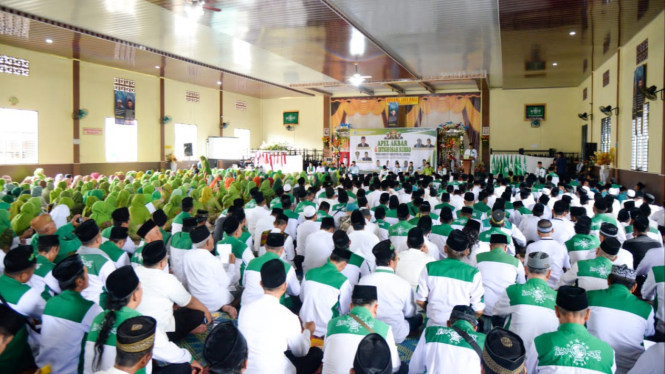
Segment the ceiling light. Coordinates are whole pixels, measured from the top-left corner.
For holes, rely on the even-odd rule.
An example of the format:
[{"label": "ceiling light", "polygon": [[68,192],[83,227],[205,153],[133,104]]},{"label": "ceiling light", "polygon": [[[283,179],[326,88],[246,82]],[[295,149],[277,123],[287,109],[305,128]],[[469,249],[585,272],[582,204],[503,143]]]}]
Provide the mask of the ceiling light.
[{"label": "ceiling light", "polygon": [[357,87],[358,86],[363,83],[365,79],[357,73],[355,74],[349,78],[349,80],[352,85]]},{"label": "ceiling light", "polygon": [[157,65],[156,64],[155,68],[158,69],[161,67]]},{"label": "ceiling light", "polygon": [[350,47],[350,51],[351,55],[363,55],[365,50],[365,36],[359,31],[353,27],[351,36]]},{"label": "ceiling light", "polygon": [[52,44],[53,42],[53,40],[51,39],[45,39],[45,42],[49,44]]},{"label": "ceiling light", "polygon": [[575,31],[574,31],[572,31],[568,34],[572,36],[577,34],[576,33]]},{"label": "ceiling light", "polygon": [[556,62],[555,62],[551,65],[556,66],[559,64]]},{"label": "ceiling light", "polygon": [[221,81],[217,81],[217,84],[220,85],[223,83]]}]

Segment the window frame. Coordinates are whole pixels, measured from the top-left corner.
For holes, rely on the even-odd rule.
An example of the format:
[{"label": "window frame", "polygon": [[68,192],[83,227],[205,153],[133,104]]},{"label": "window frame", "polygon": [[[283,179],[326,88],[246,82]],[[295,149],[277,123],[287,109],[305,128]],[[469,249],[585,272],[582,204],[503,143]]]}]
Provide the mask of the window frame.
[{"label": "window frame", "polygon": [[[3,113],[13,111],[15,114],[21,112],[27,115],[34,116],[34,132],[25,131],[26,128],[25,123],[29,118],[28,117],[20,119],[21,126],[14,126],[10,123],[7,130],[2,130],[2,124],[4,121],[0,119],[0,142],[5,142],[0,153],[0,164],[9,165],[16,165],[39,164],[39,115],[38,111],[21,109],[7,108],[0,108],[0,118],[2,118]],[[10,137],[6,134],[19,134],[20,143],[22,143],[20,152],[24,157],[27,152],[26,142],[34,142],[35,151],[34,152],[34,157],[30,158],[23,157],[17,161],[16,159],[9,159],[7,155],[8,154],[9,142]],[[24,136],[29,135],[35,138],[31,139],[24,138]],[[11,122],[13,119],[7,119]],[[32,125],[31,122],[28,126]]]},{"label": "window frame", "polygon": [[[115,117],[106,117],[104,127],[105,162],[109,163],[138,162],[138,125],[137,120],[133,120],[131,125],[125,124],[117,124]],[[115,157],[111,150],[117,150],[117,146],[114,147],[116,140],[109,136],[110,131],[109,130],[110,126],[114,127],[117,126],[123,126],[122,128],[130,129],[130,128],[134,130],[133,137],[135,141],[135,144],[133,148],[134,153],[133,157]],[[133,149],[124,150],[122,154],[129,154]],[[129,141],[132,139],[127,139],[126,136],[122,136],[124,143]]]}]

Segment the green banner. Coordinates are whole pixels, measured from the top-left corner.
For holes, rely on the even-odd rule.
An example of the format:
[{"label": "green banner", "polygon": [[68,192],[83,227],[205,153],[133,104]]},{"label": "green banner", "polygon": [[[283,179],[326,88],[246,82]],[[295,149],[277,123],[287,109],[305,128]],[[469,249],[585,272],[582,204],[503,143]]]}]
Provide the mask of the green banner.
[{"label": "green banner", "polygon": [[299,111],[287,111],[283,112],[283,125],[298,125],[299,123]]}]

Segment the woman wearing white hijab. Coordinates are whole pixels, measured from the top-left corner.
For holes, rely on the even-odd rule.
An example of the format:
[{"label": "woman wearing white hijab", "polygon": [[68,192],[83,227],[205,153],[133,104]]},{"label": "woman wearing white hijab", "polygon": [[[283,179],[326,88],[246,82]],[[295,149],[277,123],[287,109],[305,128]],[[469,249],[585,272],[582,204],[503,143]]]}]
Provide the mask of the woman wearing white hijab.
[{"label": "woman wearing white hijab", "polygon": [[49,213],[55,224],[57,229],[67,224],[67,219],[70,214],[70,208],[66,205],[62,204],[58,205]]}]

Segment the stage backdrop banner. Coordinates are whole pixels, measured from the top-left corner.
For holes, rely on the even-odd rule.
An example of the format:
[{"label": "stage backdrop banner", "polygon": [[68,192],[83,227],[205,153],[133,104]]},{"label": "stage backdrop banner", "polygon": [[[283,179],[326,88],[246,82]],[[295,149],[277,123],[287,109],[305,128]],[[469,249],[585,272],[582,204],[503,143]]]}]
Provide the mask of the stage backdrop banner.
[{"label": "stage backdrop banner", "polygon": [[554,159],[550,157],[542,157],[528,156],[516,154],[495,154],[497,153],[491,155],[491,164],[490,171],[496,176],[502,172],[506,178],[508,176],[508,172],[511,171],[516,175],[525,175],[529,173],[535,174],[537,171],[537,162],[542,162],[543,167],[547,169],[552,164]]},{"label": "stage backdrop banner", "polygon": [[[389,161],[390,168],[394,168],[396,160],[400,163],[400,167],[405,171],[408,166],[408,162],[413,162],[415,170],[422,165],[423,161],[430,162],[431,167],[436,168],[436,143],[437,131],[433,128],[399,128],[395,129],[351,129],[350,134],[350,149],[351,161],[355,161],[362,173],[377,171]],[[360,141],[363,136],[366,142]]]}]

